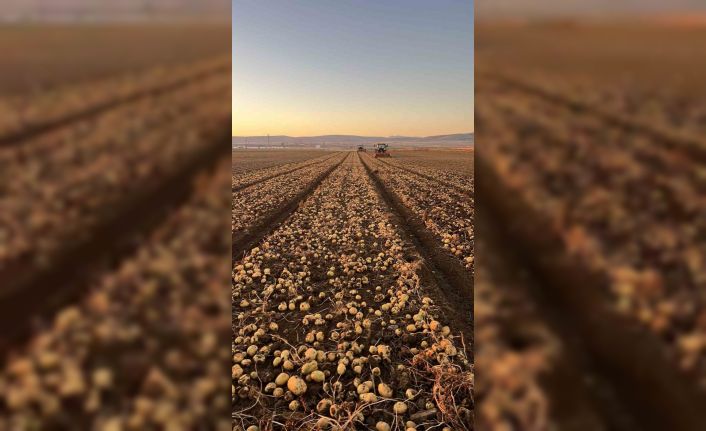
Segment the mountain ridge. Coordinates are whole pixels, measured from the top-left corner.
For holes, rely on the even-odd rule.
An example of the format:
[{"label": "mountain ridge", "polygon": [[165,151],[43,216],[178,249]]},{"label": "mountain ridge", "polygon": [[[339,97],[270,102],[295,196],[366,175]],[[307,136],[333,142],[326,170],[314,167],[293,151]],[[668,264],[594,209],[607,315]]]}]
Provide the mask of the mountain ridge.
[{"label": "mountain ridge", "polygon": [[379,142],[404,144],[447,143],[458,145],[472,145],[474,141],[474,133],[459,133],[455,134],[437,135],[422,137],[398,136],[390,136],[386,137],[380,136],[340,135],[326,135],[299,137],[294,137],[286,135],[262,136],[232,136],[232,145],[247,145],[266,146],[269,140],[270,146],[293,145],[328,145],[335,146],[347,144],[371,144]]}]

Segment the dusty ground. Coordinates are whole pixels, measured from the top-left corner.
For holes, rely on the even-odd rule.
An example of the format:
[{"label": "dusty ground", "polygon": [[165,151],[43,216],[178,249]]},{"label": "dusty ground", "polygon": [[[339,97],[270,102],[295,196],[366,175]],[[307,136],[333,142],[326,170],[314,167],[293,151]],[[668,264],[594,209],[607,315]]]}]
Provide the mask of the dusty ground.
[{"label": "dusty ground", "polygon": [[230,51],[230,26],[203,24],[105,25],[58,25],[12,25],[0,26],[0,51],[2,55],[2,68],[0,72],[0,95],[18,93],[80,81],[131,72],[161,64],[168,65],[179,64]]},{"label": "dusty ground", "polygon": [[679,83],[699,91],[704,90],[701,84],[706,65],[703,46],[706,42],[706,27],[688,28],[679,28],[630,23],[607,24],[543,25],[508,25],[479,23],[477,29],[476,50],[476,65],[478,69],[500,66],[514,70],[524,75],[537,72],[552,73],[565,78],[588,77],[606,82],[619,82],[625,79],[639,80],[650,84],[674,86]]}]

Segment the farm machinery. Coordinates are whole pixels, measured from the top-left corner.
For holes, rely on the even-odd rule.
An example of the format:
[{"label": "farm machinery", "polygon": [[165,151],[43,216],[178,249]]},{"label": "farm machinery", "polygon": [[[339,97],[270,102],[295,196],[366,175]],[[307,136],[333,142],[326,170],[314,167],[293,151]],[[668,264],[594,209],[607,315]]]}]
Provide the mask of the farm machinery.
[{"label": "farm machinery", "polygon": [[364,146],[360,145],[360,147],[359,145],[357,151],[361,152],[365,152],[367,151]]},{"label": "farm machinery", "polygon": [[385,157],[391,157],[391,156],[388,150],[389,147],[388,144],[382,143],[377,143],[379,144],[375,144],[375,153],[374,157],[376,158]]}]

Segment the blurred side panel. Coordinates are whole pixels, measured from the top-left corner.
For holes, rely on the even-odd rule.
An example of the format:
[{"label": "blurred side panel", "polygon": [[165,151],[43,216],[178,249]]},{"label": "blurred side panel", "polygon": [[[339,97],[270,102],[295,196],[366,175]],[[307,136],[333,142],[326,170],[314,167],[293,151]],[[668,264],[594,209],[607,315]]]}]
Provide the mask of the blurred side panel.
[{"label": "blurred side panel", "polygon": [[0,72],[0,401],[0,429],[19,430],[225,430],[229,427],[230,238],[228,234],[231,180],[229,131],[231,90],[230,40],[230,5],[227,1],[135,0],[102,3],[79,0],[12,2],[5,3],[0,14],[0,49],[4,55]]},{"label": "blurred side panel", "polygon": [[478,430],[616,429],[621,430],[706,430],[706,352],[706,202],[703,198],[706,161],[704,85],[706,26],[706,6],[693,2],[620,2],[500,1],[478,0],[476,30],[476,174],[477,190],[476,327],[476,426]]}]

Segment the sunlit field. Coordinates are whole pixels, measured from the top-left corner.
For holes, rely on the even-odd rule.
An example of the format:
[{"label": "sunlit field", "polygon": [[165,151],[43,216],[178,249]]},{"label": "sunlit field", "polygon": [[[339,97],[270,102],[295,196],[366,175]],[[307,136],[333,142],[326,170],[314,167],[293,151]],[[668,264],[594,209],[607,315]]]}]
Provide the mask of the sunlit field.
[{"label": "sunlit field", "polygon": [[228,125],[230,121],[230,80],[229,29],[160,24],[155,26],[18,26],[0,28],[3,61],[0,94],[0,317],[3,329],[0,334],[0,429],[213,429],[229,427],[227,385],[222,378],[230,360],[226,345],[229,328],[227,215],[231,204],[227,193],[230,176]]},{"label": "sunlit field", "polygon": [[472,429],[473,409],[472,325],[473,295],[473,181],[469,167],[457,161],[459,157],[472,165],[473,151],[443,150],[391,150],[390,157],[376,158],[373,151],[260,151],[272,157],[265,161],[254,151],[233,152],[233,195],[233,428],[238,430],[267,429]]},{"label": "sunlit field", "polygon": [[[476,292],[476,395],[478,429],[502,429],[512,422],[525,430],[568,429],[700,429],[704,427],[703,401],[706,384],[706,343],[704,205],[705,166],[703,87],[700,82],[706,67],[702,54],[706,29],[630,22],[601,24],[566,21],[531,24],[486,24],[478,26],[477,53],[476,128],[481,145],[476,155],[478,200],[483,211],[478,223],[486,241],[477,245],[478,253],[489,265],[478,265]],[[511,392],[524,395],[508,401]]]}]

